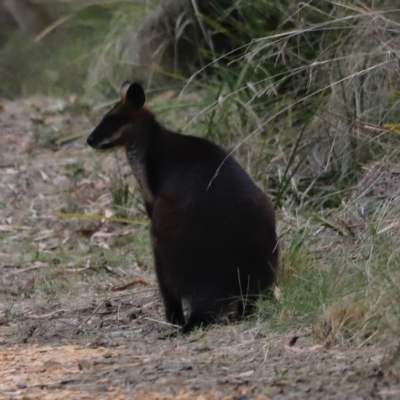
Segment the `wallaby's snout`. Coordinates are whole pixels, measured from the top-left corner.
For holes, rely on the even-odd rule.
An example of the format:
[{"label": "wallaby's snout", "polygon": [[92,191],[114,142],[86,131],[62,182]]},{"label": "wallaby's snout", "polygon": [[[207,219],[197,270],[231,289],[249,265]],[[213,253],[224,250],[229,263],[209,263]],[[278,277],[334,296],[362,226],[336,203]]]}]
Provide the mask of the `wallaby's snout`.
[{"label": "wallaby's snout", "polygon": [[91,133],[87,139],[87,144],[93,148],[96,148],[95,143],[95,141],[93,136]]},{"label": "wallaby's snout", "polygon": [[114,144],[111,144],[111,140],[113,136],[113,131],[108,129],[101,123],[89,136],[87,139],[87,144],[93,148],[97,150],[105,150],[114,147]]}]

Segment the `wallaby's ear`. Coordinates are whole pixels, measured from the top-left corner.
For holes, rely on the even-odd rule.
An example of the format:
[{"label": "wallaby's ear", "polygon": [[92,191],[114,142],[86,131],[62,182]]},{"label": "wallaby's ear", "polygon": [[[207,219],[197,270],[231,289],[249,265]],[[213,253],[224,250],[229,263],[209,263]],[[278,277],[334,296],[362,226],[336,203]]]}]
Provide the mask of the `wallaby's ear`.
[{"label": "wallaby's ear", "polygon": [[128,103],[136,109],[138,110],[142,108],[146,101],[143,87],[137,83],[131,83],[130,81],[126,81],[122,84],[120,93],[122,102]]},{"label": "wallaby's ear", "polygon": [[125,81],[122,85],[120,90],[120,94],[121,100],[122,101],[124,102],[126,97],[127,92],[129,88],[129,86],[133,83],[130,81]]}]

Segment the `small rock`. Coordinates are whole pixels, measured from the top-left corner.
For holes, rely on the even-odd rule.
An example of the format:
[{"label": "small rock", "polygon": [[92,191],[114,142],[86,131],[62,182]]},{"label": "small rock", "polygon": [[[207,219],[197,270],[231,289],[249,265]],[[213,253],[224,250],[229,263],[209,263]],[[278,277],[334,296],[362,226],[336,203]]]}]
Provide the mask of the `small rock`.
[{"label": "small rock", "polygon": [[63,367],[63,365],[59,362],[51,360],[47,360],[49,361],[44,362],[43,366],[46,371],[58,369],[62,369]]},{"label": "small rock", "polygon": [[84,359],[78,362],[78,366],[79,370],[88,370],[92,368],[92,363],[89,361]]}]

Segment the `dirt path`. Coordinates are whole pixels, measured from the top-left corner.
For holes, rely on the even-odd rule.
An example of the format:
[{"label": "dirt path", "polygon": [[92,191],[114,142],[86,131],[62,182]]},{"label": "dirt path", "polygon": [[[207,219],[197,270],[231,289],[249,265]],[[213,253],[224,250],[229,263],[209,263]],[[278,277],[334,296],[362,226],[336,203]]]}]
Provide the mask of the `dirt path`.
[{"label": "dirt path", "polygon": [[[115,176],[126,180],[130,170],[112,154],[94,155],[85,147],[83,139],[56,145],[56,141],[87,130],[93,125],[85,116],[85,108],[75,104],[74,100],[30,99],[16,102],[0,102],[0,278],[0,398],[9,399],[125,399],[256,399],[379,399],[400,398],[400,383],[384,371],[383,365],[388,358],[383,349],[373,346],[350,347],[346,344],[321,342],[311,329],[302,327],[281,333],[276,332],[264,321],[255,318],[240,324],[215,327],[183,337],[165,323],[152,269],[146,226],[56,217],[58,213],[97,214],[146,221],[135,196],[121,205],[131,210],[123,214],[115,212],[116,197]],[[125,291],[111,291],[112,287],[133,281],[137,283]],[[136,193],[132,179],[127,179],[129,193]]]},{"label": "dirt path", "polygon": [[106,339],[83,345],[18,345],[6,348],[2,356],[1,389],[5,398],[63,398],[90,399],[94,398],[181,399],[278,399],[297,398],[320,399],[353,399],[386,398],[386,394],[399,392],[388,388],[388,382],[379,378],[379,368],[374,360],[379,354],[375,348],[366,352],[331,350],[315,347],[290,347],[285,344],[288,338],[272,335],[263,338],[259,331],[268,331],[262,326],[245,331],[239,328],[218,328],[204,334],[195,334],[186,339],[159,339],[161,333],[150,329],[146,334],[132,331]]}]

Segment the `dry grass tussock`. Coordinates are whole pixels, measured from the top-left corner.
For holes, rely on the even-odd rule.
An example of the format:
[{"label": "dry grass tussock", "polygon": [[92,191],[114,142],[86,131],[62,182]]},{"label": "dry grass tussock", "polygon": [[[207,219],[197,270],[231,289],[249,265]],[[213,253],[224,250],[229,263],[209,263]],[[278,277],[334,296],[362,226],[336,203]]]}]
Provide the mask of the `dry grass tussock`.
[{"label": "dry grass tussock", "polygon": [[331,306],[324,312],[323,321],[325,334],[328,338],[329,336],[334,340],[340,340],[340,338],[347,329],[360,331],[367,320],[366,313],[369,307],[369,305],[361,303],[357,303],[348,299],[344,299],[339,303]]}]

